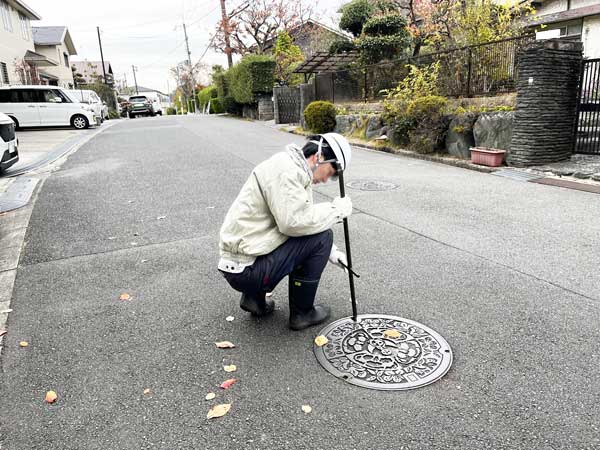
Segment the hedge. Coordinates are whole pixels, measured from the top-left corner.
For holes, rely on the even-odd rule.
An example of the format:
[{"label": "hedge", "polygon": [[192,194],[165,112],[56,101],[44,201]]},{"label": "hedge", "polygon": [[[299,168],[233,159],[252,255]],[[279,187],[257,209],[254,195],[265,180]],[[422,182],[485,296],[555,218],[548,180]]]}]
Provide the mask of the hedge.
[{"label": "hedge", "polygon": [[[244,104],[251,104],[256,102],[256,94],[269,93],[273,92],[274,78],[274,73],[276,64],[273,58],[265,56],[255,55],[251,55],[245,57],[237,64],[227,71],[226,78],[226,83],[229,95],[233,97],[237,103]],[[227,94],[222,97],[227,97]]]},{"label": "hedge", "polygon": [[201,90],[198,95],[198,102],[201,113],[205,110],[207,104],[210,102],[210,114],[216,114],[224,112],[221,101],[217,98],[218,94],[218,88],[215,86],[210,86]]},{"label": "hedge", "polygon": [[337,112],[335,107],[332,103],[325,101],[314,101],[308,105],[304,112],[304,116],[308,129],[319,134],[330,132],[334,130],[336,123],[335,117]]}]

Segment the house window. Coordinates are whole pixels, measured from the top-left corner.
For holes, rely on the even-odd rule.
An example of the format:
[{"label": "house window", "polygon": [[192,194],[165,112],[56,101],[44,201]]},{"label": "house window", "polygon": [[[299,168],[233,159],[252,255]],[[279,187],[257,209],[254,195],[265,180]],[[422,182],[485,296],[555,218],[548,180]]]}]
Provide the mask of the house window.
[{"label": "house window", "polygon": [[69,67],[69,64],[68,55],[65,51],[63,54],[65,66],[68,67]]},{"label": "house window", "polygon": [[11,16],[11,11],[10,7],[6,1],[4,0],[0,0],[0,9],[2,17],[2,21],[5,29],[10,32],[14,31],[13,30]]},{"label": "house window", "polygon": [[3,62],[0,62],[0,81],[4,84],[9,84],[9,80],[8,73],[7,64]]},{"label": "house window", "polygon": [[19,13],[21,28],[22,37],[27,40],[31,39],[30,38],[30,23],[29,18],[28,18],[24,15],[21,13]]}]

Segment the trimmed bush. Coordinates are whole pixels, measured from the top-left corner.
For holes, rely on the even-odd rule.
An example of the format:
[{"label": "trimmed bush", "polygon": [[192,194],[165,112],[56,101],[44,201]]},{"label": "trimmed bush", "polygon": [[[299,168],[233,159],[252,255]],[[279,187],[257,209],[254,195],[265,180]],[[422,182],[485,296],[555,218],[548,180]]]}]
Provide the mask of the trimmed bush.
[{"label": "trimmed bush", "polygon": [[332,42],[329,48],[329,54],[333,55],[352,51],[357,49],[353,42],[345,40],[337,40]]},{"label": "trimmed bush", "polygon": [[245,57],[227,72],[227,78],[229,86],[229,94],[234,97],[236,102],[242,104],[251,104],[255,103],[257,94],[267,94],[273,92],[274,80],[274,74],[276,63],[273,58],[265,56],[255,55],[251,55]]},{"label": "trimmed bush", "polygon": [[340,8],[341,16],[339,26],[342,30],[350,32],[355,36],[359,36],[363,28],[364,23],[375,13],[375,9],[370,0],[352,0],[351,2],[347,3]]},{"label": "trimmed bush", "polygon": [[239,104],[235,100],[232,96],[228,96],[223,98],[219,98],[223,109],[227,113],[236,115],[241,116],[243,111],[243,105]]},{"label": "trimmed bush", "polygon": [[175,115],[177,114],[177,110],[173,107],[168,107],[166,111],[166,114],[169,115]]},{"label": "trimmed bush", "polygon": [[332,103],[325,101],[315,101],[308,105],[304,112],[304,116],[307,126],[311,131],[319,134],[331,132],[335,129],[336,122],[335,118],[336,114],[336,108]]},{"label": "trimmed bush", "polygon": [[400,14],[387,14],[370,18],[364,25],[362,30],[365,35],[372,36],[383,36],[392,35],[403,32],[407,26],[406,21]]},{"label": "trimmed bush", "polygon": [[228,71],[221,71],[213,74],[213,82],[217,89],[217,95],[219,98],[223,98],[229,95]]},{"label": "trimmed bush", "polygon": [[210,114],[218,114],[224,112],[221,100],[217,97],[218,93],[218,88],[215,86],[210,86],[200,91],[198,95],[198,101],[199,107],[202,112],[205,110],[207,104],[210,102]]}]

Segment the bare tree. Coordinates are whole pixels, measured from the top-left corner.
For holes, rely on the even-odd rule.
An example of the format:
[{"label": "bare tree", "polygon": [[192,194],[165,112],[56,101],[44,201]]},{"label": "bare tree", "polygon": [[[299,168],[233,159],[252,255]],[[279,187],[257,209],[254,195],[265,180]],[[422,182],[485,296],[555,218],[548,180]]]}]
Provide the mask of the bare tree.
[{"label": "bare tree", "polygon": [[274,41],[280,31],[289,31],[309,19],[313,8],[309,6],[303,6],[301,2],[291,2],[287,0],[255,0],[253,1],[245,1],[239,5],[220,21],[217,27],[213,42],[213,49],[228,54],[234,53],[242,55],[250,53],[263,53],[267,46]]}]

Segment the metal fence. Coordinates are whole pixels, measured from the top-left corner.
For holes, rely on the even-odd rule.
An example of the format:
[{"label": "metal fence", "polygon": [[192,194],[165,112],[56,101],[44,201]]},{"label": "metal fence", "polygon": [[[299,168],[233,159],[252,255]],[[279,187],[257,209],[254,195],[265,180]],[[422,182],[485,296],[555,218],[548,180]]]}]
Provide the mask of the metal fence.
[{"label": "metal fence", "polygon": [[600,155],[600,59],[583,60],[580,82],[580,86],[577,111],[578,111],[574,153],[579,153]]},{"label": "metal fence", "polygon": [[326,100],[338,103],[344,102],[371,101],[382,98],[384,90],[396,87],[400,81],[406,77],[409,71],[408,64],[423,66],[438,62],[440,66],[438,82],[440,94],[449,97],[464,97],[492,95],[516,91],[518,52],[536,37],[531,35],[518,37],[418,56],[395,61],[358,68],[349,67],[335,72],[316,74],[314,78],[316,96],[318,100]]}]

